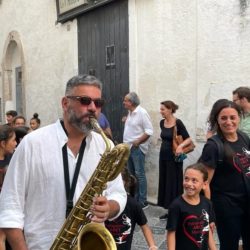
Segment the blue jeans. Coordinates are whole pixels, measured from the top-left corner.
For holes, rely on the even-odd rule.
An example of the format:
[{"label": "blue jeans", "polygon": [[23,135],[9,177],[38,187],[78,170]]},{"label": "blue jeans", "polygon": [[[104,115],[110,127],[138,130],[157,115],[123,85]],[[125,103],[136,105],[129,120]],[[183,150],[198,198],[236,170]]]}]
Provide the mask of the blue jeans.
[{"label": "blue jeans", "polygon": [[144,164],[145,166],[145,156],[143,152],[141,151],[139,147],[132,147],[130,151],[130,155],[128,161],[128,168],[131,174],[135,176],[137,180],[137,188],[136,197],[135,195],[136,200],[143,204],[147,201],[147,182],[146,178]]}]

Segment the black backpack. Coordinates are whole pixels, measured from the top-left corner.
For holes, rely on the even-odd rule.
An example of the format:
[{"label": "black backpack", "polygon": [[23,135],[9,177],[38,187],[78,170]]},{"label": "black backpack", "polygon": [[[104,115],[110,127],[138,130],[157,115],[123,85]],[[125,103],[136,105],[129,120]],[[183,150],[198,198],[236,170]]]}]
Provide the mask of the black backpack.
[{"label": "black backpack", "polygon": [[[224,156],[224,147],[223,138],[217,134],[214,135],[207,140],[211,140],[214,141],[217,147],[218,151],[218,165],[222,165]],[[250,144],[250,140],[247,134],[239,130],[237,132],[241,137],[246,145],[248,145]]]}]

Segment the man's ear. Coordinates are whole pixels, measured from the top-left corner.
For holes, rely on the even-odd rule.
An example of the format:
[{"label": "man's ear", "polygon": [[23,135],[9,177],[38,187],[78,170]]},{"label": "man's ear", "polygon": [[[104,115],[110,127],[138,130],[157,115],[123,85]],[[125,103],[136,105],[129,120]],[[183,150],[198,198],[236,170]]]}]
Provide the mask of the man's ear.
[{"label": "man's ear", "polygon": [[3,139],[1,142],[0,140],[0,145],[3,149],[5,147],[6,143]]},{"label": "man's ear", "polygon": [[248,103],[248,101],[246,97],[242,97],[240,100],[239,98],[240,102],[240,103],[244,104]]},{"label": "man's ear", "polygon": [[63,110],[67,107],[68,102],[68,98],[65,96],[64,96],[61,101],[61,103]]}]

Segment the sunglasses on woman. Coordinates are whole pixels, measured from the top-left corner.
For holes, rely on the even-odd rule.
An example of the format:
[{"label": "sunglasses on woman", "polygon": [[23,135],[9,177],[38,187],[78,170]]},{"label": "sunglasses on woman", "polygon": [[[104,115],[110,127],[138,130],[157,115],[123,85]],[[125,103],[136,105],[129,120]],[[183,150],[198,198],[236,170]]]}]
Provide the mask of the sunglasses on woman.
[{"label": "sunglasses on woman", "polygon": [[92,102],[93,101],[96,107],[99,108],[103,106],[104,104],[104,99],[101,98],[93,99],[87,96],[65,96],[70,99],[76,100],[82,104],[80,105],[86,105],[86,106],[91,104]]}]

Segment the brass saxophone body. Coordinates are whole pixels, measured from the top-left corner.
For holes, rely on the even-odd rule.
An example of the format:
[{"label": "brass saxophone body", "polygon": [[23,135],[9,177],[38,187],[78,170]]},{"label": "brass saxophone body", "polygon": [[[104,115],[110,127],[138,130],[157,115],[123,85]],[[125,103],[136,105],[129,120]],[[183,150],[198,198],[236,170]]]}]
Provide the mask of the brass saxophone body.
[{"label": "brass saxophone body", "polygon": [[90,118],[91,124],[95,130],[100,133],[105,142],[106,146],[105,152],[102,155],[97,167],[70,213],[58,234],[50,249],[51,250],[68,250],[72,249],[77,250],[116,250],[116,244],[110,232],[101,224],[95,223],[90,223],[91,221],[89,217],[89,211],[93,201],[93,197],[97,195],[101,195],[106,186],[107,182],[115,179],[122,170],[128,160],[129,152],[129,147],[125,144],[117,144],[111,151],[111,145],[109,140],[104,133],[95,118]]}]

